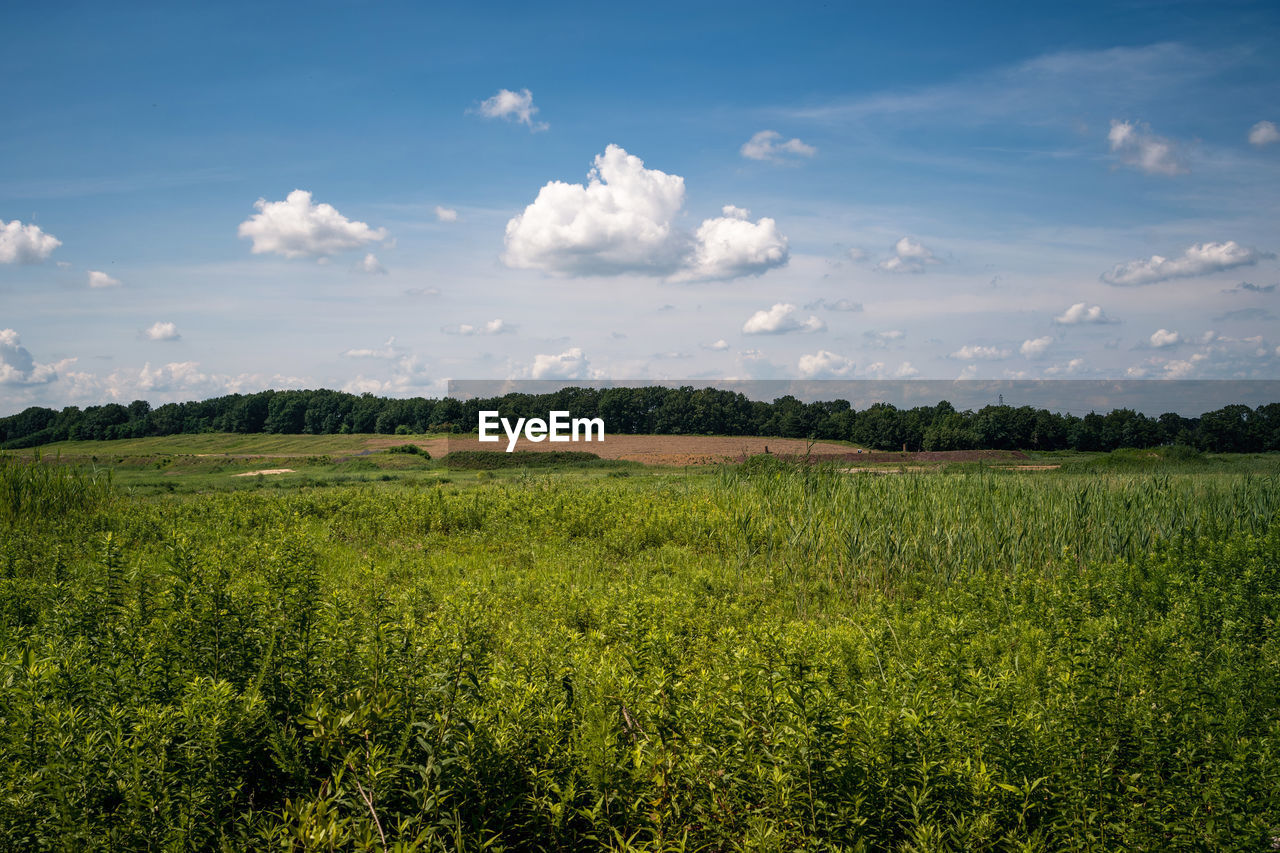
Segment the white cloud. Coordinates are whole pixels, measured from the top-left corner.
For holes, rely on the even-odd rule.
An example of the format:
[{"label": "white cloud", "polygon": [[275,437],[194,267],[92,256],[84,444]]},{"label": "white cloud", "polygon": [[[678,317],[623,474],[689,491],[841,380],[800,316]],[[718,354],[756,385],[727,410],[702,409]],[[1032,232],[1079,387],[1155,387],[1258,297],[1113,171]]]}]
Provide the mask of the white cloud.
[{"label": "white cloud", "polygon": [[1181,339],[1179,333],[1175,331],[1170,331],[1162,328],[1158,330],[1149,337],[1150,345],[1156,348],[1162,348],[1172,346],[1178,344]]},{"label": "white cloud", "polygon": [[482,115],[491,118],[500,118],[526,125],[534,132],[548,129],[549,125],[544,122],[535,122],[533,117],[540,110],[534,105],[531,92],[528,88],[517,92],[501,88],[498,93],[482,102],[476,110]]},{"label": "white cloud", "polygon": [[74,358],[61,361],[54,364],[37,364],[28,350],[21,345],[20,337],[14,329],[2,329],[0,333],[0,385],[17,386],[30,386],[48,384],[58,379],[59,371],[64,370],[75,362]]},{"label": "white cloud", "polygon": [[1270,121],[1260,121],[1251,128],[1248,137],[1248,141],[1252,144],[1260,147],[1280,141],[1280,130],[1278,130],[1276,124]]},{"label": "white cloud", "polygon": [[881,270],[892,272],[915,273],[923,272],[925,265],[941,263],[933,254],[932,251],[919,242],[904,236],[895,245],[894,250],[895,254],[878,265]]},{"label": "white cloud", "polygon": [[836,300],[833,302],[821,298],[809,303],[804,306],[805,310],[818,310],[822,309],[841,312],[859,312],[863,311],[863,305],[843,298]]},{"label": "white cloud", "polygon": [[818,317],[812,315],[802,320],[796,313],[796,306],[788,303],[775,303],[770,310],[757,310],[744,324],[742,330],[744,334],[752,335],[767,334],[781,334],[793,332],[815,332],[825,330],[826,326]]},{"label": "white cloud", "polygon": [[540,354],[536,355],[530,371],[531,379],[581,379],[590,378],[591,372],[588,360],[580,348],[573,347],[558,355]]},{"label": "white cloud", "polygon": [[778,162],[789,162],[801,157],[813,157],[817,152],[816,148],[803,142],[798,138],[782,141],[782,134],[772,130],[763,130],[753,135],[750,140],[742,145],[740,149],[741,155],[748,159]]},{"label": "white cloud", "polygon": [[388,338],[381,348],[355,348],[349,349],[343,353],[343,357],[362,359],[395,359],[400,351],[395,345],[395,336]]},{"label": "white cloud", "polygon": [[211,378],[200,372],[198,362],[174,362],[152,369],[150,363],[146,362],[138,375],[137,388],[143,391],[170,391],[205,386]]},{"label": "white cloud", "polygon": [[1110,272],[1102,275],[1101,280],[1112,285],[1123,286],[1145,285],[1176,278],[1192,277],[1210,274],[1237,267],[1256,264],[1260,257],[1268,257],[1254,249],[1238,245],[1234,240],[1221,243],[1207,243],[1191,245],[1179,258],[1169,259],[1156,254],[1147,259],[1139,259],[1116,265]]},{"label": "white cloud", "polygon": [[966,345],[950,354],[950,358],[969,361],[976,360],[997,360],[1007,358],[1012,354],[1009,350],[990,346]]},{"label": "white cloud", "polygon": [[611,144],[603,154],[596,157],[586,185],[553,181],[546,184],[523,213],[507,222],[505,263],[512,267],[537,269],[567,275],[614,274],[630,272],[665,275],[675,271],[687,249],[671,222],[684,204],[684,178],[645,168],[642,160]]},{"label": "white cloud", "polygon": [[671,281],[723,281],[750,275],[759,275],[772,268],[785,265],[788,260],[788,241],[778,230],[774,219],[765,217],[754,223],[748,221],[749,211],[731,206],[723,207],[724,217],[704,220],[696,231],[694,252],[686,268],[671,276]]},{"label": "white cloud", "polygon": [[798,365],[800,376],[804,378],[847,378],[853,375],[855,368],[854,362],[847,358],[825,350],[820,350],[816,353],[811,355],[802,355],[799,360]]},{"label": "white cloud", "polygon": [[679,281],[714,280],[759,274],[788,262],[787,242],[771,218],[749,222],[746,210],[726,205],[723,216],[703,221],[694,236],[684,232],[674,222],[684,205],[685,189],[683,177],[645,168],[642,160],[611,144],[602,155],[596,157],[585,185],[553,181],[542,187],[533,203],[506,225],[504,262],[509,266],[569,276],[635,274],[666,276]]},{"label": "white cloud", "polygon": [[118,286],[121,284],[120,280],[114,278],[102,271],[94,270],[88,271],[88,284],[90,288],[106,288]]},{"label": "white cloud", "polygon": [[152,341],[177,341],[181,336],[173,322],[162,322],[158,321],[150,326],[145,333],[148,339]]},{"label": "white cloud", "polygon": [[855,262],[859,262],[865,260],[867,256],[867,252],[863,249],[859,247],[853,247],[846,252],[849,259]]},{"label": "white cloud", "polygon": [[905,379],[918,376],[920,371],[914,367],[910,361],[904,361],[896,369],[890,369],[884,362],[874,362],[866,367],[864,373],[872,378],[879,379]]},{"label": "white cloud", "polygon": [[458,214],[457,210],[437,205],[434,210],[436,216],[438,221],[451,223],[458,221]]},{"label": "white cloud", "polygon": [[1072,305],[1060,315],[1054,318],[1054,323],[1061,325],[1107,324],[1112,322],[1099,305],[1089,306],[1083,301]]},{"label": "white cloud", "polygon": [[515,327],[499,318],[487,322],[482,325],[463,324],[443,327],[441,331],[445,333],[464,336],[509,334],[515,332]]},{"label": "white cloud", "polygon": [[730,348],[729,344],[723,338],[710,344],[703,344],[701,348],[713,351],[725,351]]},{"label": "white cloud", "polygon": [[35,224],[24,225],[17,219],[6,223],[0,219],[0,263],[34,264],[46,260],[55,249],[62,245],[61,241],[50,234],[44,232]]},{"label": "white cloud", "polygon": [[1025,340],[1021,346],[1020,351],[1023,356],[1030,358],[1036,358],[1043,355],[1048,348],[1053,342],[1053,338],[1048,336],[1038,338]]},{"label": "white cloud", "polygon": [[357,269],[362,272],[369,274],[386,274],[387,270],[373,253],[367,253],[363,259],[357,265]]},{"label": "white cloud", "polygon": [[[382,395],[421,395],[425,390],[439,396],[446,392],[445,381],[438,378],[430,371],[429,365],[417,356],[411,355],[403,355],[398,357],[390,379],[384,381],[376,378],[359,375],[345,383],[341,390],[354,394],[370,393]],[[397,354],[402,351],[396,347]]]},{"label": "white cloud", "polygon": [[261,197],[254,206],[260,212],[239,225],[238,235],[253,240],[252,253],[259,254],[271,252],[290,258],[305,256],[320,258],[386,240],[386,229],[374,229],[364,222],[348,220],[329,204],[313,204],[311,192],[298,189],[289,193],[285,201],[269,202]]},{"label": "white cloud", "polygon": [[1149,174],[1173,175],[1188,172],[1180,160],[1174,145],[1170,140],[1152,134],[1148,125],[1116,120],[1112,120],[1108,138],[1111,151],[1117,154],[1123,163]]},{"label": "white cloud", "polygon": [[1163,365],[1166,379],[1178,379],[1185,378],[1194,373],[1199,365],[1208,359],[1207,355],[1200,353],[1195,353],[1185,360],[1170,360]]},{"label": "white cloud", "polygon": [[905,333],[901,330],[893,330],[879,331],[869,330],[864,332],[864,336],[868,341],[868,345],[874,348],[882,349],[886,348],[891,344],[900,341],[905,337]]},{"label": "white cloud", "polygon": [[1046,368],[1043,373],[1047,376],[1070,375],[1076,374],[1085,368],[1085,362],[1083,358],[1075,358],[1062,365],[1057,365]]}]

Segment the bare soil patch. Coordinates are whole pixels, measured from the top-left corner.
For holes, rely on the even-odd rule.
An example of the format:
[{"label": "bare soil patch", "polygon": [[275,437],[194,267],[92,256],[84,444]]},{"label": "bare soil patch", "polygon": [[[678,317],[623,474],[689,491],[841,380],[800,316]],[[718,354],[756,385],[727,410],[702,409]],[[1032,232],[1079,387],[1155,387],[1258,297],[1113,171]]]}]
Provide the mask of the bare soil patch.
[{"label": "bare soil patch", "polygon": [[[802,457],[807,453],[825,458],[853,451],[849,445],[824,442],[811,443],[801,439],[708,436],[622,435],[606,435],[604,442],[551,443],[546,441],[534,443],[521,438],[516,445],[515,450],[540,452],[569,450],[591,452],[604,459],[621,459],[659,466],[688,466],[720,464],[742,460],[749,456],[768,453],[791,457]],[[506,451],[506,441],[480,443],[476,436],[458,436],[448,438],[406,442],[405,437],[371,441],[369,446],[379,449],[412,442],[425,449],[435,458],[454,451]]]},{"label": "bare soil patch", "polygon": [[289,473],[294,473],[294,469],[284,468],[276,468],[272,469],[263,469],[247,472],[231,475],[235,477],[246,477],[258,475],[275,475]]}]

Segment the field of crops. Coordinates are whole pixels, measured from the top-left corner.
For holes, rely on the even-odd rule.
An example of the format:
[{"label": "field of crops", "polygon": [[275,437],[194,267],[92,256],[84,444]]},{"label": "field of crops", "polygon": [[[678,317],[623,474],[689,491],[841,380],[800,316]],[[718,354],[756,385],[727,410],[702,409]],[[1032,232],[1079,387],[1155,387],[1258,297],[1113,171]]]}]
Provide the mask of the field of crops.
[{"label": "field of crops", "polygon": [[[1269,850],[1280,831],[1280,461],[1264,457],[1236,464],[1143,457],[1070,459],[1060,470],[1024,472],[968,467],[880,476],[760,458],[710,473],[516,470],[396,479],[247,487],[169,494],[108,484],[108,471],[0,459],[0,850],[579,850]],[[409,453],[397,465],[427,465]]]}]

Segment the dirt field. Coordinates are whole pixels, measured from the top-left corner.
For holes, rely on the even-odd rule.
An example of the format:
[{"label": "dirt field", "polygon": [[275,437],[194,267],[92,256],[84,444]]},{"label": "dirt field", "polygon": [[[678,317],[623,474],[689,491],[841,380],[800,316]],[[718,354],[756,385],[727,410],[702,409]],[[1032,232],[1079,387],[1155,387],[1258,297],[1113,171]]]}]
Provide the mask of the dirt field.
[{"label": "dirt field", "polygon": [[[1016,451],[947,451],[906,453],[862,450],[849,445],[829,442],[809,442],[803,439],[701,436],[607,435],[604,442],[556,443],[519,441],[515,449],[539,452],[559,450],[588,451],[604,458],[630,460],[657,466],[705,465],[741,461],[749,456],[766,453],[792,458],[808,457],[821,461],[839,461],[869,465],[912,465],[975,461],[1010,461],[1026,459],[1026,455]],[[411,442],[429,451],[434,459],[449,452],[461,450],[505,451],[506,442],[481,444],[475,436],[459,436]],[[407,443],[404,438],[379,438],[368,441],[369,449],[381,449]]]},{"label": "dirt field", "polygon": [[[811,445],[804,439],[698,436],[615,435],[606,435],[604,442],[555,443],[519,441],[515,449],[525,451],[582,451],[594,453],[603,458],[637,461],[647,465],[672,466],[720,464],[767,452],[787,456],[804,456],[808,451],[814,456],[829,458],[856,452],[850,445],[818,442]],[[435,459],[451,451],[465,450],[502,451],[506,449],[505,439],[499,443],[480,443],[475,436],[459,436],[414,443],[427,449]],[[389,440],[369,443],[371,447],[405,444],[405,440]]]}]

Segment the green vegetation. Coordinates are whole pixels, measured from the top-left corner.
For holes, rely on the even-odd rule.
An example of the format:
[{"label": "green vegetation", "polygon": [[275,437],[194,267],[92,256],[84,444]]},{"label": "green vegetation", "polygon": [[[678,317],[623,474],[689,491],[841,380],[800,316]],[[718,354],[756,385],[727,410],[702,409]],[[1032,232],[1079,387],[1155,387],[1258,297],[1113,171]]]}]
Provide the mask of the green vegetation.
[{"label": "green vegetation", "polygon": [[594,453],[579,451],[452,451],[442,458],[443,465],[451,469],[482,470],[493,470],[515,468],[545,468],[571,466],[576,467],[636,467],[637,463],[620,460],[604,460]]},{"label": "green vegetation", "polygon": [[1268,456],[1227,464],[1178,452],[1168,457],[1059,457],[1060,470],[1024,472],[971,467],[875,477],[765,458],[700,476],[652,473],[622,478],[523,469],[457,483],[377,479],[386,461],[434,466],[411,455],[358,457],[375,479],[336,487],[246,488],[221,475],[217,493],[147,496],[88,470],[6,459],[0,471],[0,845],[6,849],[567,850],[595,847],[659,850],[1268,850],[1280,832],[1280,463]]},{"label": "green vegetation", "polygon": [[429,453],[417,445],[413,444],[404,444],[387,448],[387,453],[398,453],[416,455],[422,456],[429,460],[431,457]]},{"label": "green vegetation", "polygon": [[725,389],[648,387],[599,389],[567,387],[545,394],[512,393],[489,399],[382,398],[325,390],[262,391],[152,407],[146,401],[54,410],[35,406],[0,420],[0,449],[21,449],[68,441],[94,441],[218,432],[272,435],[321,435],[455,433],[475,432],[480,410],[497,409],[507,418],[547,417],[550,410],[572,411],[574,417],[602,418],[608,434],[777,436],[851,442],[876,450],[920,450],[1011,449],[1099,451],[1180,444],[1215,452],[1266,452],[1280,450],[1280,402],[1258,406],[1230,405],[1191,419],[1172,412],[1153,417],[1127,408],[1078,416],[1025,406],[989,405],[975,411],[957,411],[948,401],[906,409],[879,402],[857,412],[843,399],[805,403],[790,394],[765,403]]}]

